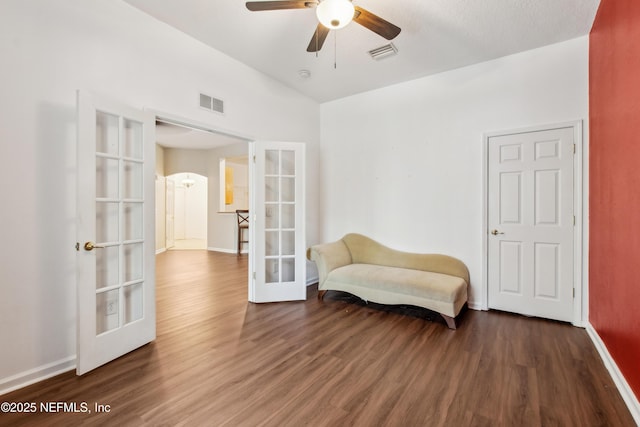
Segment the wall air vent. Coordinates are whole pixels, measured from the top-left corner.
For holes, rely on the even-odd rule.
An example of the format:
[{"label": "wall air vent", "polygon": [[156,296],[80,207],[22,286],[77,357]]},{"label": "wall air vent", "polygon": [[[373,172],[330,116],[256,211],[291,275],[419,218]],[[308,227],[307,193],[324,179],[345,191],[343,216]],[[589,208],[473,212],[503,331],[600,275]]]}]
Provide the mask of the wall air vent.
[{"label": "wall air vent", "polygon": [[212,111],[223,114],[224,112],[224,101],[205,94],[200,93],[200,107]]},{"label": "wall air vent", "polygon": [[392,56],[396,55],[398,51],[393,42],[388,44],[369,51],[370,56],[374,59],[378,60]]}]

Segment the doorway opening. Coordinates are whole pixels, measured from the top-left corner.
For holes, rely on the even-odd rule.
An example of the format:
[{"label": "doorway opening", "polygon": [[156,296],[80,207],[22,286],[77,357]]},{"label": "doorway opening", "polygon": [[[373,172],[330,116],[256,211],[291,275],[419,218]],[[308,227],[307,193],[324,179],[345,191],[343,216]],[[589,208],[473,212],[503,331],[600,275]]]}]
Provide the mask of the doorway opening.
[{"label": "doorway opening", "polygon": [[[156,114],[156,254],[173,249],[197,249],[236,254],[237,250],[237,224],[235,212],[236,206],[248,204],[248,176],[246,176],[249,145],[249,139],[225,133],[205,125],[180,119],[166,118]],[[235,178],[231,188],[231,203],[221,204],[220,200],[225,200],[225,161],[229,163],[226,168]]]},{"label": "doorway opening", "polygon": [[[171,227],[166,227],[166,246],[167,250],[207,249],[207,225],[208,178],[199,174],[186,172],[174,174],[167,177],[167,182],[171,182],[172,197],[167,197],[165,222],[170,218],[173,223]],[[168,205],[172,202],[172,207]]]}]

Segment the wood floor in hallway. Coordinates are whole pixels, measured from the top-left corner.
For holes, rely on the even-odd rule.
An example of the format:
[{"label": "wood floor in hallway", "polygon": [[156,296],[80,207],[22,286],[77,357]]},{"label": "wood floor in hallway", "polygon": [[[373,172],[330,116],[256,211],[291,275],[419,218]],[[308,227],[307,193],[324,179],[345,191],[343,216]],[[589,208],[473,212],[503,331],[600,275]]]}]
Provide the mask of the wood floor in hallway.
[{"label": "wood floor in hallway", "polygon": [[[390,308],[367,304],[345,294],[330,291],[320,303],[312,286],[307,301],[266,304],[247,303],[247,257],[203,251],[168,251],[157,256],[157,340],[79,378],[72,371],[0,397],[1,402],[45,403],[86,404],[91,413],[74,412],[45,413],[40,410],[25,414],[0,414],[1,426],[65,426],[88,425],[130,426],[417,426],[632,426],[636,425],[585,331],[566,324],[497,312],[466,311],[456,332],[448,329],[438,317],[418,308]],[[95,404],[103,405],[109,412],[96,413]]]}]

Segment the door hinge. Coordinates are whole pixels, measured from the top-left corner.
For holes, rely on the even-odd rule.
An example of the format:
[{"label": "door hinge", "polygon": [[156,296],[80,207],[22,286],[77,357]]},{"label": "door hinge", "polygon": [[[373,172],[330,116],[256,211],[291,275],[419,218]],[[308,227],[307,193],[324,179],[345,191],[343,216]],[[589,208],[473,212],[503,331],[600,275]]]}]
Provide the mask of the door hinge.
[{"label": "door hinge", "polygon": [[253,279],[256,280],[256,272],[253,272]]},{"label": "door hinge", "polygon": [[573,224],[575,227],[576,223],[576,218],[574,214],[573,219]]},{"label": "door hinge", "polygon": [[256,155],[253,155],[253,161],[255,164],[256,160]]},{"label": "door hinge", "polygon": [[575,288],[573,288],[573,297],[575,300]]},{"label": "door hinge", "polygon": [[573,144],[573,152],[575,155],[576,151],[576,144]]}]

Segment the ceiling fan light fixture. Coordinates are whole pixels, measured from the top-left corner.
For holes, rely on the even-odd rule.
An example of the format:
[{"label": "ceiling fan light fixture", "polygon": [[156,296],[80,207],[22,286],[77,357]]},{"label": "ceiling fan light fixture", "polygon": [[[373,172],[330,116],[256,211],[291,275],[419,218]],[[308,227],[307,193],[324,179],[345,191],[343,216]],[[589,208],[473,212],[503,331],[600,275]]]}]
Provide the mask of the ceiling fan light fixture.
[{"label": "ceiling fan light fixture", "polygon": [[324,0],[319,3],[316,9],[316,12],[318,19],[326,28],[336,30],[344,27],[353,20],[355,9],[351,1],[349,0]]}]

